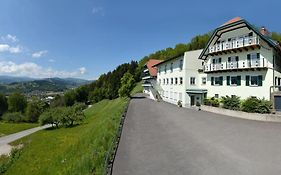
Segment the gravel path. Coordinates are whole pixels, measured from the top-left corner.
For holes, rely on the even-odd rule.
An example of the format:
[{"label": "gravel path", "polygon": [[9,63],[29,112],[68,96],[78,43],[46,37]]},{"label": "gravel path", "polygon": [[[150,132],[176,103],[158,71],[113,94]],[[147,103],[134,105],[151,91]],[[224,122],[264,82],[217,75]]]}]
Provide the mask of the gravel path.
[{"label": "gravel path", "polygon": [[170,104],[162,102],[157,102],[144,98],[136,98],[131,100],[128,111],[115,161],[113,167],[113,174],[118,175],[203,175],[272,175],[281,174],[281,123],[274,123],[253,121],[230,117],[207,112],[180,108]]},{"label": "gravel path", "polygon": [[9,144],[10,143],[21,138],[31,134],[40,130],[42,130],[51,127],[51,125],[43,125],[45,126],[41,126],[33,128],[16,133],[1,137],[0,138],[0,155],[5,154],[9,154],[12,148]]}]

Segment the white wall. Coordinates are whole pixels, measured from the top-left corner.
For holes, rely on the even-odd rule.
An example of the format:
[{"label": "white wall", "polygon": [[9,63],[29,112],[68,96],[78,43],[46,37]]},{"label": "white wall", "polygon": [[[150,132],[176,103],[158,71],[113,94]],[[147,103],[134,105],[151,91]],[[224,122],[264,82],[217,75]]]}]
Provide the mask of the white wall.
[{"label": "white wall", "polygon": [[[188,94],[186,93],[186,89],[190,89],[194,88],[195,89],[199,88],[201,83],[202,83],[200,78],[199,76],[198,69],[202,69],[202,60],[197,59],[203,50],[196,50],[194,51],[185,52],[184,56],[179,57],[169,61],[162,64],[157,67],[160,71],[157,76],[157,83],[161,78],[161,83],[160,85],[161,89],[162,89],[160,93],[163,100],[170,103],[177,104],[178,101],[181,100],[184,107],[188,107],[190,104],[190,98]],[[190,85],[190,77],[195,77],[196,84],[194,85]],[[183,66],[182,70],[180,70],[180,60],[183,60]],[[170,69],[170,66],[173,61],[173,70],[171,73]],[[184,78],[183,79],[183,83],[179,85],[180,81],[180,77]],[[175,78],[179,79],[177,84],[175,84]],[[164,68],[165,70],[165,65],[167,65],[167,70],[165,74]],[[171,84],[171,78],[173,78],[173,84]],[[167,77],[169,81],[168,85],[167,83]],[[163,83],[164,81],[163,79],[165,79],[165,84]]]}]

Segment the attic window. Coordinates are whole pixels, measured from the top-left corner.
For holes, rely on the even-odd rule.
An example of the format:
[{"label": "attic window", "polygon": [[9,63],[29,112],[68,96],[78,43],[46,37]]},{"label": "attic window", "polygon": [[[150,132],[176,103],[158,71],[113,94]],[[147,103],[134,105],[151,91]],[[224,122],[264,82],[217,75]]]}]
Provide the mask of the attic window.
[{"label": "attic window", "polygon": [[228,41],[231,41],[231,38],[228,38]]},{"label": "attic window", "polygon": [[249,36],[253,36],[253,32],[251,32],[250,31]]}]

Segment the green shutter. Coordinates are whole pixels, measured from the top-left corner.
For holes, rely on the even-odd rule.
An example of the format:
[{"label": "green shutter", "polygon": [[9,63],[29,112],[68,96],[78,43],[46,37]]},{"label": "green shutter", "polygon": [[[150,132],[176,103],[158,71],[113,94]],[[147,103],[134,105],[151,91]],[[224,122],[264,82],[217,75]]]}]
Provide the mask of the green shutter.
[{"label": "green shutter", "polygon": [[227,76],[227,85],[230,85],[230,76]]},{"label": "green shutter", "polygon": [[219,77],[220,81],[220,85],[223,85],[223,76],[221,76]]},{"label": "green shutter", "polygon": [[214,85],[214,77],[211,77],[211,85]]},{"label": "green shutter", "polygon": [[262,75],[259,75],[258,78],[258,86],[262,86],[262,82],[263,80]]},{"label": "green shutter", "polygon": [[241,76],[237,76],[237,86],[240,86],[241,84]]},{"label": "green shutter", "polygon": [[257,59],[261,58],[260,57],[260,53],[257,53]]},{"label": "green shutter", "polygon": [[250,79],[250,76],[248,75],[246,75],[246,86],[249,86],[250,82],[249,83]]}]

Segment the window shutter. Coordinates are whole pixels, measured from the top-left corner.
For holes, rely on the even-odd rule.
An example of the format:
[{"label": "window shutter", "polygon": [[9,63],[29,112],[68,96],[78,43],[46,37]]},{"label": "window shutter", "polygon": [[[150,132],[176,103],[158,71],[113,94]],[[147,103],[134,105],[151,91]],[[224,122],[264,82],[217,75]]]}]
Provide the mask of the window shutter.
[{"label": "window shutter", "polygon": [[214,77],[211,77],[211,85],[214,85]]},{"label": "window shutter", "polygon": [[223,85],[223,76],[220,76],[219,80],[220,78],[220,85]]},{"label": "window shutter", "polygon": [[241,76],[237,76],[237,86],[240,86],[241,84]]},{"label": "window shutter", "polygon": [[246,86],[249,86],[250,82],[249,83],[250,79],[250,76],[248,75],[246,75]]},{"label": "window shutter", "polygon": [[230,76],[227,76],[227,85],[230,85]]},{"label": "window shutter", "polygon": [[262,80],[263,82],[262,78],[262,75],[259,75],[258,78],[258,86],[262,86]]}]

